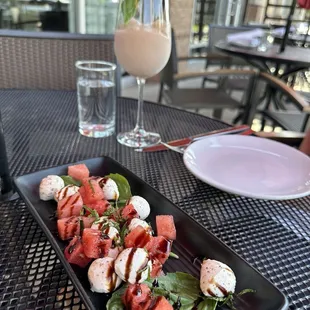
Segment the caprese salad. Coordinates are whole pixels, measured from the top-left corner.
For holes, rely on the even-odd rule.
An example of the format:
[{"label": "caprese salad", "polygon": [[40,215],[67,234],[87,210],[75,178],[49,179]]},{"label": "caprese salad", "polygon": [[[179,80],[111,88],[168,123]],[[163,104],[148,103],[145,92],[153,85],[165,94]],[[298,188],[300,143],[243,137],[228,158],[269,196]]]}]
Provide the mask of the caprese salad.
[{"label": "caprese salad", "polygon": [[70,241],[63,253],[69,263],[84,268],[88,267],[88,277],[91,291],[99,293],[114,293],[107,304],[107,309],[157,310],[176,309],[193,309],[204,310],[215,309],[219,303],[225,303],[231,306],[236,284],[236,277],[230,267],[218,261],[207,259],[202,261],[200,281],[188,274],[178,272],[165,275],[162,269],[165,262],[171,257],[178,258],[171,250],[173,242],[176,238],[176,231],[173,216],[169,215],[156,215],[156,237],[151,226],[146,220],[150,213],[150,204],[141,196],[132,196],[129,183],[124,177],[118,174],[111,174],[103,177],[91,176],[85,164],[68,166],[68,176],[49,175],[41,181],[39,189],[40,199],[45,200],[55,200],[57,204],[57,222],[59,239]]}]

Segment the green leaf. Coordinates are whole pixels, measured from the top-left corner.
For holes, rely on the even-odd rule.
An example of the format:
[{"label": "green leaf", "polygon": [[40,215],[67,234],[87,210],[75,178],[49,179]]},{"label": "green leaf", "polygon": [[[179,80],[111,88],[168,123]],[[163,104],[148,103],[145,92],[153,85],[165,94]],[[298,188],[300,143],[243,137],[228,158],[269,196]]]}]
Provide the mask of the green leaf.
[{"label": "green leaf", "polygon": [[215,310],[217,306],[217,301],[209,299],[204,299],[203,301],[198,304],[197,309],[198,310]]},{"label": "green leaf", "polygon": [[136,11],[138,6],[139,0],[123,0],[122,4],[121,5],[122,14],[123,14],[124,23],[127,24],[132,17],[136,14]]},{"label": "green leaf", "polygon": [[124,223],[119,233],[120,237],[121,244],[124,244],[124,240],[129,231],[128,226],[126,223]]},{"label": "green leaf", "polygon": [[192,310],[195,304],[195,300],[184,297],[174,293],[168,291],[163,288],[152,288],[152,284],[151,283],[147,283],[152,290],[152,294],[155,296],[162,296],[166,297],[169,302],[173,305],[174,304],[179,300],[180,300],[181,306],[181,310]]},{"label": "green leaf", "polygon": [[243,290],[237,294],[238,297],[243,295],[247,293],[255,293],[256,291],[252,289],[245,289]]},{"label": "green leaf", "polygon": [[82,237],[84,228],[84,223],[82,218],[81,217],[79,221],[80,223],[80,237]]},{"label": "green leaf", "polygon": [[123,285],[121,288],[113,293],[106,306],[106,309],[109,310],[122,310],[126,308],[122,302],[122,298],[121,298],[125,291],[127,287],[126,285]]},{"label": "green leaf", "polygon": [[165,296],[169,301],[172,304],[176,303],[179,298],[181,305],[181,310],[189,310],[193,309],[197,300],[200,299],[200,285],[199,280],[188,274],[179,272],[174,273],[169,273],[165,276],[157,277],[158,287],[153,288],[152,285],[153,280],[149,279],[144,283],[148,285],[152,290],[155,296]]},{"label": "green leaf", "polygon": [[81,186],[81,182],[74,179],[70,176],[66,175],[62,175],[64,176],[60,176],[63,180],[65,184],[65,186],[70,185],[75,185],[80,187]]},{"label": "green leaf", "polygon": [[199,280],[192,276],[188,274],[180,272],[176,272],[174,273],[169,273],[165,276],[159,277],[158,279],[159,287],[166,289],[174,294],[179,295],[192,300],[197,300],[200,296],[200,284]]},{"label": "green leaf", "polygon": [[176,254],[172,252],[170,252],[169,255],[169,257],[176,259],[179,259],[179,256]]},{"label": "green leaf", "polygon": [[108,217],[114,214],[115,211],[116,213],[116,209],[113,207],[109,207],[103,214],[103,216],[107,216]]},{"label": "green leaf", "polygon": [[118,187],[119,193],[119,200],[126,200],[126,201],[132,197],[130,186],[126,178],[123,176],[119,174],[109,174],[109,175],[105,177],[108,177],[115,181]]},{"label": "green leaf", "polygon": [[99,221],[99,215],[97,211],[88,207],[85,205],[83,205],[83,208],[88,211],[90,212],[90,213],[89,217],[95,217],[95,222]]}]

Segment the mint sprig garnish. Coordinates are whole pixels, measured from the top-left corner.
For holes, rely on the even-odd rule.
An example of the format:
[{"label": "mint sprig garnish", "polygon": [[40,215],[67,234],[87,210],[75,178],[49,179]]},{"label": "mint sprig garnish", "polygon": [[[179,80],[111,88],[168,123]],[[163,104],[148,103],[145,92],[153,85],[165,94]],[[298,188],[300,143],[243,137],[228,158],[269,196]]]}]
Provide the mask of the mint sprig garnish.
[{"label": "mint sprig garnish", "polygon": [[127,24],[132,17],[134,17],[139,3],[139,0],[123,0],[122,4],[121,5],[122,14],[123,14],[124,23]]}]

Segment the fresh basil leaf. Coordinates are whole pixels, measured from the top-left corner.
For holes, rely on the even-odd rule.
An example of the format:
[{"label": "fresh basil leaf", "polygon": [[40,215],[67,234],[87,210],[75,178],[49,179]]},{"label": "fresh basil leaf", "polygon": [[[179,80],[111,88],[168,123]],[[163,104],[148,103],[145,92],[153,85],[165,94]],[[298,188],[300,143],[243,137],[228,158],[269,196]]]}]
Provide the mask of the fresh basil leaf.
[{"label": "fresh basil leaf", "polygon": [[159,287],[163,288],[175,294],[193,300],[197,300],[200,296],[200,284],[199,280],[189,274],[184,273],[180,272],[173,273],[169,273],[165,276],[159,277],[158,280]]},{"label": "fresh basil leaf", "polygon": [[198,304],[197,309],[198,310],[215,310],[217,306],[217,301],[209,299],[204,299],[203,301]]},{"label": "fresh basil leaf", "polygon": [[125,286],[124,284],[121,288],[113,293],[112,296],[107,303],[106,308],[108,310],[120,310],[125,309],[125,307],[122,301],[122,296],[126,290],[127,288],[126,284]]},{"label": "fresh basil leaf", "polygon": [[193,309],[195,305],[195,301],[191,299],[185,298],[187,297],[182,297],[182,296],[171,293],[170,293],[168,297],[169,302],[173,305],[174,304],[175,304],[179,301],[181,305],[180,310],[191,310]]},{"label": "fresh basil leaf", "polygon": [[194,308],[196,302],[200,297],[200,285],[199,280],[188,274],[179,272],[174,273],[168,273],[167,275],[163,276],[157,278],[158,287],[152,288],[153,279],[149,279],[144,283],[148,285],[152,290],[153,294],[156,296],[163,296],[167,298],[171,304],[176,303],[178,299],[180,299],[181,305],[181,310],[190,310]]},{"label": "fresh basil leaf", "polygon": [[164,296],[172,305],[175,304],[178,300],[179,298],[181,305],[181,306],[180,310],[192,310],[195,304],[195,300],[180,296],[180,295],[173,293],[168,291],[163,288],[158,287],[154,288],[152,286],[152,282],[147,282],[149,283],[143,282],[146,284],[150,287],[154,296]]},{"label": "fresh basil leaf", "polygon": [[74,179],[70,176],[66,175],[62,175],[64,176],[60,176],[63,180],[65,184],[65,186],[70,185],[75,185],[80,187],[81,186],[81,182]]},{"label": "fresh basil leaf", "polygon": [[119,200],[127,200],[131,198],[132,196],[130,186],[126,178],[123,176],[119,174],[110,174],[106,177],[113,179],[111,180],[114,180],[118,187],[119,193]]},{"label": "fresh basil leaf", "polygon": [[139,0],[123,0],[122,4],[121,5],[122,14],[123,14],[124,23],[127,24],[132,17],[134,17],[135,14],[138,6]]}]

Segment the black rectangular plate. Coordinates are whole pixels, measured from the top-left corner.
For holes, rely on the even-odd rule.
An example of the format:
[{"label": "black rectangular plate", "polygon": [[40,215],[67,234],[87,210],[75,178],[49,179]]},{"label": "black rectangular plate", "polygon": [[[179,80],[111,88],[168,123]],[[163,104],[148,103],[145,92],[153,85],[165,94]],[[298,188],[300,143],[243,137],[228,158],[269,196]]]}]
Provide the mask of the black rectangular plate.
[{"label": "black rectangular plate", "polygon": [[[234,270],[237,278],[237,284],[236,293],[246,288],[251,288],[257,290],[255,294],[247,294],[237,300],[237,310],[279,310],[288,308],[288,302],[286,298],[276,287],[221,241],[187,214],[134,174],[109,157],[101,157],[82,161],[89,168],[91,175],[102,176],[112,173],[119,173],[126,177],[131,185],[132,193],[144,197],[151,204],[151,214],[149,219],[155,228],[155,216],[159,214],[169,214],[174,216],[177,233],[177,239],[173,244],[173,251],[180,256],[180,260],[170,259],[165,264],[165,272],[183,271],[187,272],[199,278],[201,260],[195,258],[206,257],[224,262]],[[30,211],[45,233],[88,309],[102,309],[111,295],[106,294],[91,293],[87,277],[87,270],[69,264],[64,257],[63,251],[68,242],[61,241],[57,235],[57,223],[53,216],[56,210],[57,205],[55,201],[43,201],[39,199],[39,185],[41,180],[48,175],[66,175],[69,164],[40,171],[15,178],[15,184],[19,193],[26,203]]]}]

